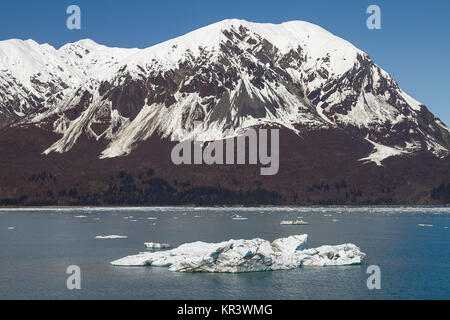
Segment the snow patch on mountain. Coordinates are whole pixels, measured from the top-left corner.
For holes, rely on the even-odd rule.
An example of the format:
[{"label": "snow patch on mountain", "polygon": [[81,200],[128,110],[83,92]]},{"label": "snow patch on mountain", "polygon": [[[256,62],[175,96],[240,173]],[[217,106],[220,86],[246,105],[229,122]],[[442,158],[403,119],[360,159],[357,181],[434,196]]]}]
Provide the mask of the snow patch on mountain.
[{"label": "snow patch on mountain", "polygon": [[372,162],[373,162],[378,166],[383,166],[382,161],[390,157],[397,156],[408,153],[409,152],[402,149],[396,148],[395,148],[383,145],[370,140],[369,138],[364,139],[369,142],[374,146],[374,150],[373,151],[369,156],[365,158],[359,159],[359,161]]}]

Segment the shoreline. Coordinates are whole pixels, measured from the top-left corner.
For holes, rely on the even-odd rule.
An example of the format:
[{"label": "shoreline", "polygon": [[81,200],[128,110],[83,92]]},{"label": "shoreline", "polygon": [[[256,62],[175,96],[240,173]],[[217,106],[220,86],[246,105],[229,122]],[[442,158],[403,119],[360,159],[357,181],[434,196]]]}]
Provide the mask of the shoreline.
[{"label": "shoreline", "polygon": [[260,209],[283,208],[289,209],[304,208],[449,208],[450,204],[436,205],[419,205],[403,204],[401,205],[307,205],[303,206],[263,205],[256,205],[252,206],[246,205],[233,205],[229,206],[225,205],[210,206],[194,205],[182,205],[176,206],[172,205],[150,206],[0,206],[0,210],[9,209],[82,209],[143,209],[147,208],[152,209],[162,208],[160,209],[187,208],[212,209],[229,208],[249,208]]}]

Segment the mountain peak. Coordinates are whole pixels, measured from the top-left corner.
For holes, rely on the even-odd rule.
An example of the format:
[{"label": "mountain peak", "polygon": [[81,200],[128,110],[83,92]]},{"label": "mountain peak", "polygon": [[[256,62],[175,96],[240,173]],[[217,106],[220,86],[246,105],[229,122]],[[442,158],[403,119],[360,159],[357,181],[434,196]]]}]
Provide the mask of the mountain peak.
[{"label": "mountain peak", "polygon": [[60,48],[61,49],[67,46],[77,46],[82,47],[88,49],[97,49],[106,46],[99,44],[93,40],[88,38],[84,39],[82,39],[72,43],[69,43],[65,45]]}]

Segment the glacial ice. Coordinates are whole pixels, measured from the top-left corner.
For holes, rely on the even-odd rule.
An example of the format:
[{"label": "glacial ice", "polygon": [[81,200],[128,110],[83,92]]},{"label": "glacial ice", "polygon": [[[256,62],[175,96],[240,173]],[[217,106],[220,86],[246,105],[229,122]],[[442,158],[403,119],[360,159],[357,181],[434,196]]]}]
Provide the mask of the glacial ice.
[{"label": "glacial ice", "polygon": [[144,243],[145,246],[150,249],[163,249],[170,248],[171,246],[170,244],[162,243],[150,242],[146,242],[148,243]]},{"label": "glacial ice", "polygon": [[306,249],[307,235],[295,235],[285,238],[278,239],[272,242],[257,238],[250,240],[232,240],[216,243],[195,242],[183,244],[174,249],[160,252],[144,252],[119,259],[110,263],[115,266],[147,266],[168,267],[170,271],[185,272],[225,272],[230,273],[295,269],[304,266],[337,266],[361,264],[365,255],[355,244],[345,244],[333,246],[323,246],[311,249]]},{"label": "glacial ice", "polygon": [[239,214],[234,214],[231,218],[234,220],[248,220],[248,218],[238,215]]},{"label": "glacial ice", "polygon": [[126,236],[114,235],[110,235],[102,236],[104,235],[99,235],[94,238],[96,239],[125,239],[129,237]]}]

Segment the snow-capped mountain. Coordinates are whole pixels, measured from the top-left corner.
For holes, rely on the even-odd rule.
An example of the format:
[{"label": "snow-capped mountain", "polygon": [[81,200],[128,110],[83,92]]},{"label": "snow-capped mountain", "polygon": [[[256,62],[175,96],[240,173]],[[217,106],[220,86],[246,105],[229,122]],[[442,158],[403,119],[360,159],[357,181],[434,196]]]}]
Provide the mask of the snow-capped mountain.
[{"label": "snow-capped mountain", "polygon": [[[108,144],[98,156],[102,158],[112,158],[130,154],[137,144],[155,135],[175,141],[195,136],[196,140],[209,141],[236,135],[246,128],[257,125],[284,127],[301,137],[306,132],[322,129],[338,128],[367,140],[373,145],[373,153],[363,160],[371,160],[379,164],[387,157],[427,150],[440,157],[449,154],[449,129],[424,106],[403,92],[392,77],[373,62],[368,55],[344,40],[315,25],[300,21],[287,22],[278,25],[254,23],[234,19],[218,22],[169,41],[144,49],[129,49],[109,48],[88,40],[68,44],[57,50],[47,44],[40,45],[33,41],[9,40],[0,42],[0,121],[2,126],[38,126],[58,133],[61,137],[41,151],[46,154],[68,152],[84,134],[96,140],[105,140]],[[194,121],[202,124],[194,127]]]}]

